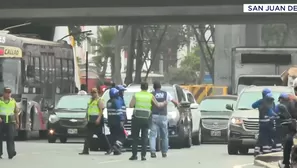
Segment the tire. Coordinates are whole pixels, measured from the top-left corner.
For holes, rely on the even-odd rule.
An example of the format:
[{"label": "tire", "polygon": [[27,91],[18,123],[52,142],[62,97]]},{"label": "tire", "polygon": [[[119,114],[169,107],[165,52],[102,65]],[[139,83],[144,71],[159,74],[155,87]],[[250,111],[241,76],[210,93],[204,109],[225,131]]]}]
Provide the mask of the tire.
[{"label": "tire", "polygon": [[245,147],[240,147],[239,149],[239,153],[242,155],[247,155],[249,151],[249,148]]},{"label": "tire", "polygon": [[40,139],[44,139],[47,138],[47,134],[48,134],[47,130],[40,130],[39,133],[39,137]]},{"label": "tire", "polygon": [[201,130],[201,126],[199,126],[198,134],[192,138],[193,145],[200,145],[201,143],[201,138],[202,140],[201,136],[202,138],[201,134],[202,134]]},{"label": "tire", "polygon": [[174,141],[175,142],[170,142],[170,141],[169,139],[170,147],[170,148],[175,149],[180,149],[184,147],[184,139],[185,141],[184,137],[185,133],[184,129],[185,131],[184,127],[186,126],[182,125],[177,126],[179,127],[178,130],[179,128],[178,140]]},{"label": "tire", "polygon": [[22,131],[18,131],[18,139],[22,141],[25,141],[29,139],[29,132],[26,130],[20,130]]},{"label": "tire", "polygon": [[227,145],[228,150],[228,154],[231,155],[237,155],[238,153],[238,147],[233,144],[229,142],[228,143],[228,147]]},{"label": "tire", "polygon": [[49,136],[48,139],[48,143],[56,143],[56,137]]},{"label": "tire", "polygon": [[66,143],[67,141],[67,137],[61,137],[59,138],[61,143]]},{"label": "tire", "polygon": [[186,137],[184,147],[189,148],[191,148],[192,144],[192,129],[190,125],[187,130],[188,134]]}]

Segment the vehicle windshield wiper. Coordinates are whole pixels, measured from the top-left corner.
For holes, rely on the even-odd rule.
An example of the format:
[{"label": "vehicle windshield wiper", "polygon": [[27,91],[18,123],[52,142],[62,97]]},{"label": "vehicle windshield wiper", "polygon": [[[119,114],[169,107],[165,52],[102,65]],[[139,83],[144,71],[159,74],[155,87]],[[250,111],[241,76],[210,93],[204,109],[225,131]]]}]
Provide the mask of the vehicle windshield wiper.
[{"label": "vehicle windshield wiper", "polygon": [[238,108],[238,110],[252,110],[252,108],[248,108],[242,107],[243,108]]}]

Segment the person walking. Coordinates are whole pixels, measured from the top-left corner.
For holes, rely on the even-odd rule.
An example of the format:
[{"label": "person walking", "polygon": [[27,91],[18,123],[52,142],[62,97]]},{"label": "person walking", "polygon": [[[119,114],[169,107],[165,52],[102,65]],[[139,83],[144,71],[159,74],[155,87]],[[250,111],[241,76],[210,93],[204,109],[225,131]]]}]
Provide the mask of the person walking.
[{"label": "person walking", "polygon": [[[169,142],[168,137],[168,127],[167,110],[167,106],[160,108],[153,104],[152,107],[152,122],[150,128],[150,133],[149,138],[150,142],[151,158],[156,158],[156,143],[159,130],[160,132],[160,138],[162,143],[161,147],[162,157],[167,157],[168,145]],[[153,84],[154,91],[152,93],[157,101],[160,102],[164,102],[166,101],[174,103],[176,107],[178,104],[177,102],[173,100],[172,96],[168,92],[161,90],[161,86],[160,82],[156,81]]]},{"label": "person walking", "polygon": [[145,161],[146,159],[147,142],[148,138],[148,133],[149,123],[151,119],[151,113],[152,105],[154,104],[158,107],[163,107],[167,105],[167,101],[159,103],[154,97],[152,93],[148,92],[148,83],[142,81],[141,86],[141,91],[136,93],[135,94],[132,98],[129,106],[130,108],[134,108],[134,110],[132,118],[132,123],[131,132],[133,141],[132,146],[132,156],[128,159],[131,160],[136,160],[138,159],[137,155],[137,151],[139,135],[140,131],[141,131],[141,143],[142,147],[141,154],[141,160]]},{"label": "person walking", "polygon": [[3,95],[0,99],[0,158],[2,158],[3,152],[3,139],[5,134],[7,139],[6,141],[7,145],[7,148],[8,158],[11,159],[16,155],[14,139],[15,135],[15,129],[19,127],[19,122],[18,111],[17,107],[16,102],[12,97],[11,99],[11,89],[7,87],[5,87],[3,91],[4,91]]},{"label": "person walking", "polygon": [[78,154],[83,155],[88,155],[89,153],[89,149],[92,138],[94,134],[98,134],[98,130],[100,130],[99,134],[103,134],[102,132],[102,128],[104,125],[104,123],[102,123],[102,115],[104,107],[104,101],[100,98],[98,94],[98,90],[96,88],[92,88],[91,93],[92,96],[90,101],[88,104],[86,119],[88,120],[87,127],[87,137],[85,138],[83,150],[81,153]]}]

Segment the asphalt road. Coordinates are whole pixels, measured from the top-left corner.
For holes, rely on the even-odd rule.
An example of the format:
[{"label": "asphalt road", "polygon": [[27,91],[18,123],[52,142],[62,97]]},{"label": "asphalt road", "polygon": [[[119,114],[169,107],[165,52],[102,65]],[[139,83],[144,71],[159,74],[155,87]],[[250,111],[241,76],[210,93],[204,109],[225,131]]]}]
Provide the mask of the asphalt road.
[{"label": "asphalt road", "polygon": [[[170,150],[168,154],[168,158],[162,159],[159,153],[157,159],[151,159],[148,152],[147,161],[129,161],[128,159],[131,155],[130,151],[118,156],[105,156],[103,152],[91,152],[89,156],[79,156],[78,154],[82,148],[82,142],[81,138],[76,140],[71,140],[70,143],[64,144],[58,143],[52,144],[48,144],[46,140],[32,140],[25,142],[16,141],[17,156],[11,160],[7,159],[6,151],[4,151],[4,157],[0,162],[2,167],[16,168],[20,167],[25,168],[68,168],[88,168],[92,166],[106,166],[114,168],[119,167],[140,168],[138,167],[146,168],[157,167],[155,168],[168,167],[176,168],[188,166],[189,167],[212,168],[218,167],[221,168],[253,168],[253,159],[252,150],[250,155],[245,155],[231,156],[227,154],[226,145],[207,145],[195,146],[189,149]],[[6,148],[4,144],[4,149]]]}]

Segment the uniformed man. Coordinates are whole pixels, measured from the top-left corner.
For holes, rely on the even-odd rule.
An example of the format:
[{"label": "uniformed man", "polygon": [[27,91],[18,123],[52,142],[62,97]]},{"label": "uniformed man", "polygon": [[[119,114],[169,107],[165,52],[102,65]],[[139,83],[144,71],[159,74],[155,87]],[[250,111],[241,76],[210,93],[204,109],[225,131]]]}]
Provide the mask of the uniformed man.
[{"label": "uniformed man", "polygon": [[116,88],[117,89],[119,90],[119,97],[118,97],[121,102],[122,110],[122,114],[121,119],[123,126],[124,124],[125,123],[127,119],[126,110],[126,106],[124,98],[124,91],[127,89],[122,85],[117,85]]},{"label": "uniformed man", "polygon": [[103,100],[99,97],[98,92],[99,91],[95,88],[94,87],[91,91],[92,98],[88,104],[87,115],[88,124],[87,125],[87,136],[85,139],[83,151],[80,153],[78,154],[82,155],[86,155],[89,154],[89,149],[90,145],[93,135],[98,133],[100,130],[102,135],[102,127],[104,123],[101,123],[102,119],[102,113],[104,108],[104,104]]},{"label": "uniformed man", "polygon": [[108,121],[108,125],[110,129],[111,136],[110,140],[111,140],[112,149],[105,154],[110,154],[113,150],[115,156],[116,155],[120,155],[124,136],[123,137],[124,132],[121,121],[122,111],[122,103],[119,99],[119,91],[115,88],[111,88],[109,92],[110,98],[107,102],[107,107]]},{"label": "uniformed man", "polygon": [[[271,152],[272,142],[272,134],[273,136],[272,130],[273,126],[271,122],[271,117],[275,116],[277,114],[275,114],[273,109],[274,103],[274,99],[272,93],[267,93],[265,97],[263,98],[261,102],[257,101],[254,103],[253,103],[252,107],[258,107],[259,111],[259,135],[256,146],[255,147],[255,156],[260,154],[263,153],[269,153]],[[265,91],[264,89],[263,92]]]},{"label": "uniformed man", "polygon": [[[150,128],[150,136],[149,134],[151,155],[152,158],[156,158],[156,142],[158,133],[160,130],[160,138],[162,143],[161,147],[162,157],[167,157],[168,145],[169,141],[168,140],[168,127],[167,110],[167,106],[162,107],[164,108],[159,108],[153,104],[152,109],[152,122]],[[161,90],[161,86],[160,82],[156,81],[153,84],[154,91],[152,93],[158,102],[164,102],[166,101],[174,103],[176,107],[178,104],[177,102],[173,100],[172,96],[168,92]]]},{"label": "uniformed man", "polygon": [[14,139],[15,133],[15,129],[19,127],[18,108],[17,110],[16,101],[12,98],[11,97],[11,89],[5,86],[3,95],[0,99],[0,158],[2,158],[3,150],[3,140],[4,134],[6,135],[7,139],[7,151],[9,159],[11,159],[16,155]]},{"label": "uniformed man", "polygon": [[141,143],[142,147],[141,154],[141,160],[146,160],[146,152],[147,148],[148,132],[149,124],[151,117],[151,109],[153,104],[154,104],[158,107],[163,107],[167,105],[167,101],[159,103],[154,97],[152,93],[148,92],[148,83],[142,81],[141,86],[141,91],[136,93],[135,94],[132,98],[132,99],[129,106],[130,108],[134,108],[134,110],[132,118],[132,126],[131,131],[133,140],[132,149],[132,156],[128,159],[131,160],[137,160],[137,149],[139,136],[140,130],[141,132]]}]

